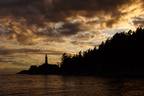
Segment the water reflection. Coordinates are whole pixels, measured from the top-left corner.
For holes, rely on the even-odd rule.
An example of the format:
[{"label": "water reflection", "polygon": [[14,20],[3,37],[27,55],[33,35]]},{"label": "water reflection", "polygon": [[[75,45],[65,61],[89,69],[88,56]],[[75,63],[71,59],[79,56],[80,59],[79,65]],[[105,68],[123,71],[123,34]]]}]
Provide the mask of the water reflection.
[{"label": "water reflection", "polygon": [[117,79],[99,78],[95,77],[77,76],[79,77],[71,76],[34,76],[22,75],[24,76],[16,75],[9,75],[5,76],[0,76],[0,96],[144,96],[144,80],[142,79]]}]

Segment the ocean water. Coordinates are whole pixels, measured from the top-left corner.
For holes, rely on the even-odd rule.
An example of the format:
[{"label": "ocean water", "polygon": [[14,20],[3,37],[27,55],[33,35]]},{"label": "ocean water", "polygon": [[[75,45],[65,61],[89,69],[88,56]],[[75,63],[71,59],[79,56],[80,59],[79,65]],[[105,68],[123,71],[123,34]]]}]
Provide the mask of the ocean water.
[{"label": "ocean water", "polygon": [[60,76],[54,75],[44,76],[40,76],[22,75],[0,75],[0,96],[144,96],[144,79],[115,79],[105,78],[101,78],[90,76]]}]

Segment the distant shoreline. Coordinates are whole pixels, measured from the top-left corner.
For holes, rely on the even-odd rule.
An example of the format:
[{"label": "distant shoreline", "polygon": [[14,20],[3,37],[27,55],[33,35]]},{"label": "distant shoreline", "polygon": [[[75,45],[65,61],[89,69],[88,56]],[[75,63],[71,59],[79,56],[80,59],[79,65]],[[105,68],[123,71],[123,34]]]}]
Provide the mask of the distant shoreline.
[{"label": "distant shoreline", "polygon": [[71,55],[64,53],[62,56],[62,60],[60,64],[60,66],[56,65],[49,64],[48,61],[48,57],[46,53],[45,57],[45,61],[42,65],[38,66],[34,65],[29,68],[28,70],[24,70],[18,73],[21,74],[28,74],[35,75],[39,74],[44,75],[56,75],[54,74],[61,75],[93,75],[107,77],[144,77],[144,61],[143,57],[144,53],[144,29],[142,28],[137,28],[137,30],[135,32],[130,30],[131,31],[126,32],[116,33],[111,39],[107,39],[106,41],[101,43],[98,48],[96,47],[93,49],[88,49],[87,51],[81,52],[81,50],[78,54],[72,55]]}]

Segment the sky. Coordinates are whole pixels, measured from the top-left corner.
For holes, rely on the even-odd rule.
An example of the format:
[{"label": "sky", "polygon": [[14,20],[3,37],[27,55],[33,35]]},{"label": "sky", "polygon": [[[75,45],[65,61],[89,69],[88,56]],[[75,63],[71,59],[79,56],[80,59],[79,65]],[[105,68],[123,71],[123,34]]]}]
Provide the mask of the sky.
[{"label": "sky", "polygon": [[111,37],[116,33],[130,30],[134,30],[138,27],[144,25],[144,0],[0,0],[0,70],[12,68],[20,68],[22,69],[27,68],[31,65],[35,64],[38,65],[44,62],[44,54],[47,53],[49,58],[49,62],[55,64],[60,62],[62,54],[65,53],[74,54],[80,51],[83,51],[94,47],[99,45],[103,41]]}]

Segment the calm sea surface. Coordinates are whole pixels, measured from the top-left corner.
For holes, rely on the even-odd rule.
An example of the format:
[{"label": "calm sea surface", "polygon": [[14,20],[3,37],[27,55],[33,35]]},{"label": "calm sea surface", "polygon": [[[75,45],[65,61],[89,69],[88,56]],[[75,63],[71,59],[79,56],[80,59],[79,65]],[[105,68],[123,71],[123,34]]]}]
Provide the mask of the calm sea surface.
[{"label": "calm sea surface", "polygon": [[100,78],[89,76],[81,76],[77,77],[71,76],[53,76],[55,75],[49,76],[38,76],[20,75],[0,75],[0,96],[144,96],[144,79],[116,79]]}]

